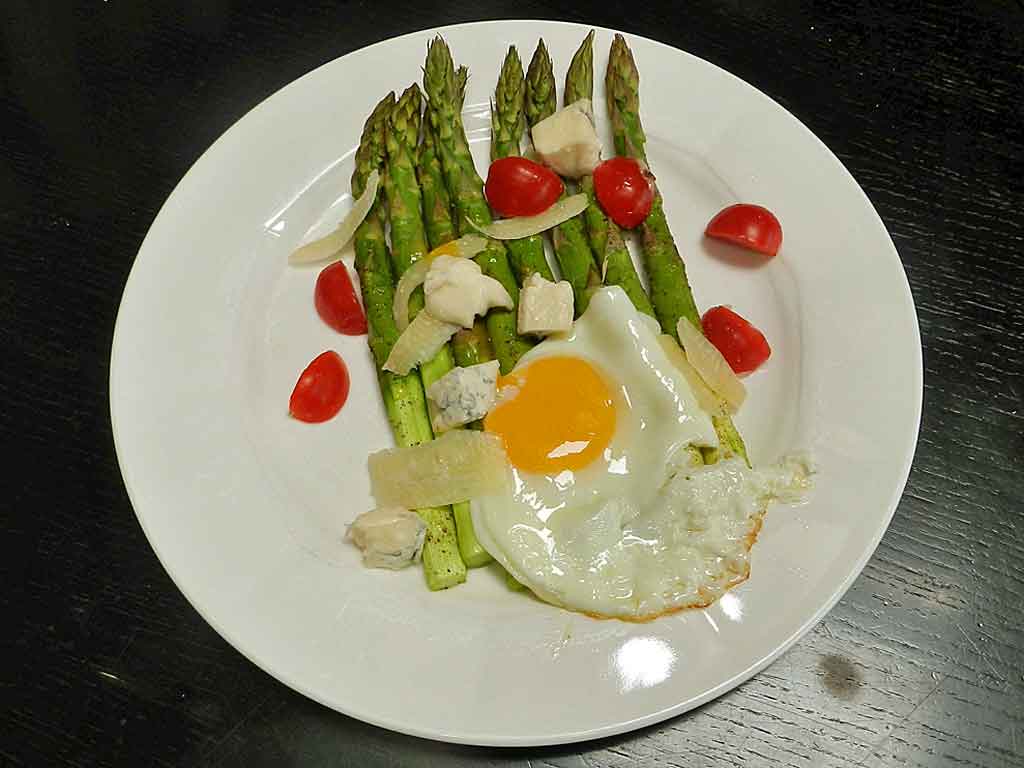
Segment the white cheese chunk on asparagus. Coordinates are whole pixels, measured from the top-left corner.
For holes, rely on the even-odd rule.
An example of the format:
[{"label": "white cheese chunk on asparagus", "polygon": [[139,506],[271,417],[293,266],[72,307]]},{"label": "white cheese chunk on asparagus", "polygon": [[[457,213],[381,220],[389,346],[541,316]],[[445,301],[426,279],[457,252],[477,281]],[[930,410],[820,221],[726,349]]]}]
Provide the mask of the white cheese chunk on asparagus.
[{"label": "white cheese chunk on asparagus", "polygon": [[523,334],[546,335],[557,332],[569,331],[572,327],[574,308],[572,286],[567,281],[553,282],[547,280],[535,272],[527,278],[520,293],[518,312],[518,333]]},{"label": "white cheese chunk on asparagus", "polygon": [[482,418],[492,409],[496,401],[497,381],[499,365],[497,360],[468,367],[456,367],[431,385],[427,390],[427,396],[435,405],[432,416],[434,431],[440,433]]},{"label": "white cheese chunk on asparagus", "polygon": [[434,258],[425,279],[424,286],[426,311],[436,319],[468,328],[472,326],[475,315],[483,316],[492,307],[514,308],[513,301],[499,281],[482,274],[480,266],[470,259],[442,255]]},{"label": "white cheese chunk on asparagus", "polygon": [[600,162],[601,144],[594,126],[590,100],[583,99],[569,105],[536,124],[531,132],[535,151],[543,162],[562,176],[575,179],[590,174]]}]

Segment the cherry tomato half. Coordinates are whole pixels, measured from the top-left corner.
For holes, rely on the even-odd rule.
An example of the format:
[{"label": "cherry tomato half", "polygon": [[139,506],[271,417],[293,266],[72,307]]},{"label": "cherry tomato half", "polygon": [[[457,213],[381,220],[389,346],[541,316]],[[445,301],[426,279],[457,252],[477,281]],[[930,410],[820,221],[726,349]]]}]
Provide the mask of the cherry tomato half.
[{"label": "cherry tomato half", "polygon": [[781,245],[783,236],[781,226],[777,218],[767,209],[761,206],[750,204],[735,204],[722,210],[707,225],[705,233],[708,237],[723,240],[771,257],[776,255]]},{"label": "cherry tomato half", "polygon": [[350,387],[350,378],[346,365],[338,353],[328,350],[316,357],[301,374],[290,397],[289,406],[289,414],[302,422],[315,423],[327,421],[338,413],[347,399]]},{"label": "cherry tomato half", "polygon": [[508,157],[494,161],[490,166],[485,188],[486,198],[494,210],[505,217],[538,215],[543,212],[558,200],[564,189],[563,182],[550,168],[522,157]]},{"label": "cherry tomato half", "polygon": [[614,222],[623,228],[632,229],[641,224],[650,213],[654,197],[654,191],[651,174],[642,168],[638,162],[630,158],[616,157],[600,163],[593,172],[595,193],[602,207]]},{"label": "cherry tomato half", "polygon": [[702,326],[705,336],[722,354],[734,372],[738,374],[753,372],[770,357],[771,349],[764,335],[754,326],[742,317],[727,307],[717,306],[706,311],[702,318]]},{"label": "cherry tomato half", "polygon": [[314,294],[315,306],[319,315],[330,327],[345,335],[361,335],[367,333],[367,321],[344,263],[339,261],[328,266],[321,271],[317,279]]}]

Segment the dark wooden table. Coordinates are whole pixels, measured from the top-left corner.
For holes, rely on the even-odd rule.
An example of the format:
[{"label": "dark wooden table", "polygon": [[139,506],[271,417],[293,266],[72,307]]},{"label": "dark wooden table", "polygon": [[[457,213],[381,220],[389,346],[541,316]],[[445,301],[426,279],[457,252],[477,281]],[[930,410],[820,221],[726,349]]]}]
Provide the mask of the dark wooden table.
[{"label": "dark wooden table", "polygon": [[[987,766],[1024,765],[1024,418],[1024,215],[1024,8],[1018,3],[708,3],[684,9],[669,2],[614,4],[586,15],[572,3],[480,2],[197,3],[86,2],[59,8],[4,1],[0,127],[0,392],[2,396],[2,647],[0,764],[22,766],[495,765],[624,768],[628,766]],[[664,41],[721,65],[781,102],[828,144],[865,188],[892,234],[913,288],[924,344],[924,415],[916,461],[894,521],[862,576],[828,617],[776,663],[728,695],[690,714],[634,734],[572,747],[516,751],[456,747],[395,735],[338,715],[290,691],[240,656],[198,616],[163,571],[137,524],[121,481],[112,444],[107,395],[109,349],[119,297],[137,249],[160,205],[201,151],[262,98],[323,62],[380,39],[419,29],[511,14],[611,26]]]}]

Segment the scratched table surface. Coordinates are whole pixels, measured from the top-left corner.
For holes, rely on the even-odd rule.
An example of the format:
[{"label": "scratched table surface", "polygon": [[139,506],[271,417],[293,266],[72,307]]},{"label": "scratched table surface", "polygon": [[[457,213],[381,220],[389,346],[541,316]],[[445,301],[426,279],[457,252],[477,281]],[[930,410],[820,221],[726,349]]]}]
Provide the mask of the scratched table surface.
[{"label": "scratched table surface", "polygon": [[[560,766],[1024,766],[1024,411],[1024,105],[1024,7],[1013,2],[852,4],[843,2],[707,3],[682,9],[669,2],[611,3],[588,14],[571,3],[405,2],[147,4],[114,0],[44,8],[23,0],[4,1],[0,86],[0,395],[5,454],[2,483],[0,764],[16,766]],[[618,28],[664,41],[720,65],[778,100],[830,146],[864,188],[890,231],[908,273],[923,333],[925,378],[923,422],[914,468],[890,528],[862,575],[826,619],[770,667],[725,696],[682,717],[616,738],[559,748],[504,750],[452,746],[396,735],[336,714],[289,690],[239,655],[200,618],[164,573],[136,521],[117,469],[108,414],[109,353],[116,310],[132,260],[159,207],[201,152],[246,111],[285,84],[326,61],[387,37],[450,23],[505,16],[559,18]]]}]

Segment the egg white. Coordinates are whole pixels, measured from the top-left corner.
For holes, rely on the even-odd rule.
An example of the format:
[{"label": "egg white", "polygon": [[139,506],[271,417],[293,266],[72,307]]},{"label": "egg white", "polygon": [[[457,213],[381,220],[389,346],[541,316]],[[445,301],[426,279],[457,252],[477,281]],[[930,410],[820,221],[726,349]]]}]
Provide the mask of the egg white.
[{"label": "egg white", "polygon": [[650,618],[671,610],[708,604],[749,574],[748,555],[769,497],[793,477],[752,471],[740,459],[695,468],[688,447],[719,445],[710,417],[700,409],[689,386],[658,344],[658,325],[637,311],[620,287],[599,290],[569,333],[548,338],[523,357],[517,369],[547,355],[582,357],[605,376],[615,396],[616,430],[603,456],[581,470],[548,475],[513,470],[514,491],[510,494],[476,499],[472,503],[473,523],[482,545],[518,580],[547,602],[595,615],[631,619]]}]

